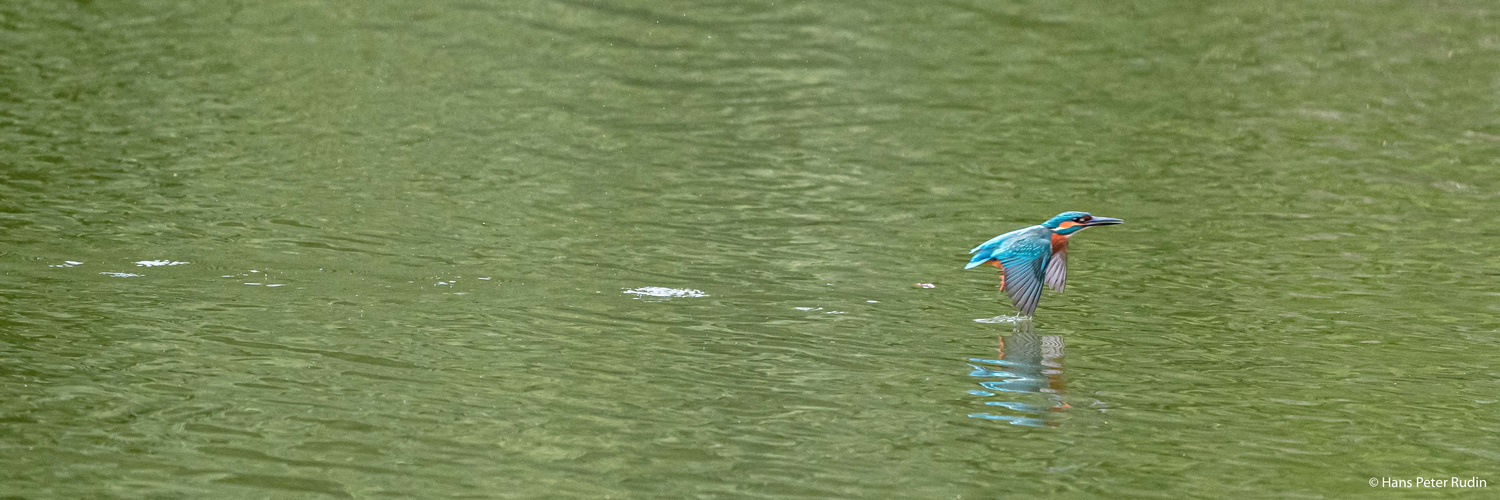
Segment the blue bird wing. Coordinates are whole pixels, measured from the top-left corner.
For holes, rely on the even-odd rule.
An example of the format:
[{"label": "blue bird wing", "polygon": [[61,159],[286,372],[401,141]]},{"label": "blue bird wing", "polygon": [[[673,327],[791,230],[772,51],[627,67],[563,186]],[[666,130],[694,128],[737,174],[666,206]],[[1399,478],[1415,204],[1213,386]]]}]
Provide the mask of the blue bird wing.
[{"label": "blue bird wing", "polygon": [[[1003,288],[1018,311],[1025,316],[1031,316],[1038,304],[1043,285],[1054,283],[1054,276],[1050,271],[1055,271],[1059,290],[1065,267],[1052,266],[1048,263],[1054,255],[1051,243],[1051,230],[1041,226],[1032,226],[994,237],[971,250],[972,258],[964,269],[971,269],[992,261],[998,262],[1004,273]],[[1062,261],[1066,255],[1058,255]]]},{"label": "blue bird wing", "polygon": [[1020,314],[1031,317],[1037,307],[1045,278],[1045,272],[1051,252],[1050,242],[1045,239],[1026,238],[1015,240],[1002,248],[1002,255],[997,259],[1005,271],[1004,290]]}]

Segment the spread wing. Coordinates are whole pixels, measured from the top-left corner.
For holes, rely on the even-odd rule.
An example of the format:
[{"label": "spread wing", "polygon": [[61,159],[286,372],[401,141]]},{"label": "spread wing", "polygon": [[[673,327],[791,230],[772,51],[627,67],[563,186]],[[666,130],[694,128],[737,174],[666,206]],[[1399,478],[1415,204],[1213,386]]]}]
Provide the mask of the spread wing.
[{"label": "spread wing", "polygon": [[1060,248],[1054,245],[1055,250],[1050,257],[1045,269],[1045,281],[1048,286],[1058,292],[1062,292],[1065,287],[1065,281],[1067,269],[1067,255],[1066,240],[1064,240]]},{"label": "spread wing", "polygon": [[1014,240],[1003,251],[1003,255],[997,259],[1003,267],[1005,276],[1003,288],[1018,311],[1025,316],[1031,316],[1037,306],[1042,289],[1045,275],[1044,270],[1051,254],[1048,243],[1029,240]]}]

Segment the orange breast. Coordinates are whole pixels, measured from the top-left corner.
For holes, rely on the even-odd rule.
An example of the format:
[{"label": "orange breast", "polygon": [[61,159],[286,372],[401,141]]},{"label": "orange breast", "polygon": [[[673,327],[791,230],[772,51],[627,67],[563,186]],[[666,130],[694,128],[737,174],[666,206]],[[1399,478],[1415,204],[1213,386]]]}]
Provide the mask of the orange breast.
[{"label": "orange breast", "polygon": [[1065,251],[1067,247],[1069,236],[1057,234],[1053,233],[1050,240],[1052,253],[1056,254],[1061,251]]}]

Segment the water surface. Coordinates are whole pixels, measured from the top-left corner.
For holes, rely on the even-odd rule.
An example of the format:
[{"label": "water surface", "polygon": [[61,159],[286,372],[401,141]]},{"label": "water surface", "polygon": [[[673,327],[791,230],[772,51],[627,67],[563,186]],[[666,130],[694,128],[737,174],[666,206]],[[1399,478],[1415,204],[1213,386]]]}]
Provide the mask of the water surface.
[{"label": "water surface", "polygon": [[[1093,2],[561,2],[7,2],[0,6],[0,367],[0,488],[22,498],[139,497],[1023,498],[1051,494],[1110,497],[1344,497],[1373,494],[1369,477],[1479,476],[1500,487],[1499,255],[1500,37],[1490,2],[1146,3]],[[972,245],[1068,209],[1127,219],[1073,240],[1068,293],[1045,292],[1034,325],[974,321],[1012,314],[991,271],[961,271]]]}]

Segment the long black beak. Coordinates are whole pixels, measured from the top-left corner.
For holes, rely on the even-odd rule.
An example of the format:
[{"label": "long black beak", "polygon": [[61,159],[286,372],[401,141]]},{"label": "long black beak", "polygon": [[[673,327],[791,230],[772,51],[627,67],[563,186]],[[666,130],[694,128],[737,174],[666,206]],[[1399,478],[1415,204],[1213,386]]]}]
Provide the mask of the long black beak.
[{"label": "long black beak", "polygon": [[1104,217],[1099,217],[1095,216],[1083,224],[1087,227],[1107,225],[1123,224],[1123,219]]}]

